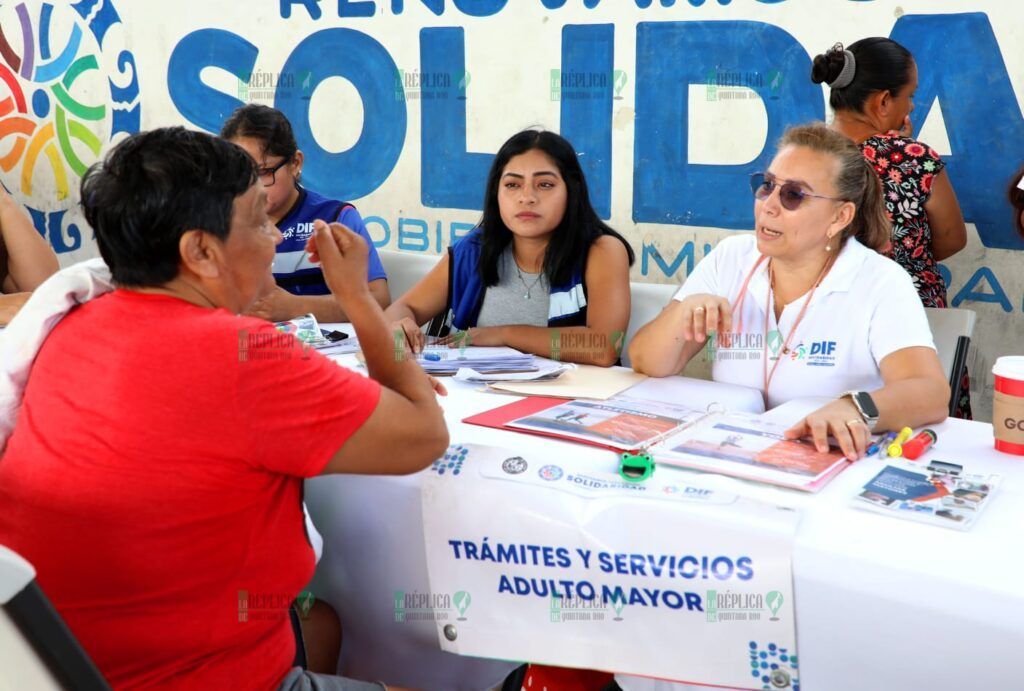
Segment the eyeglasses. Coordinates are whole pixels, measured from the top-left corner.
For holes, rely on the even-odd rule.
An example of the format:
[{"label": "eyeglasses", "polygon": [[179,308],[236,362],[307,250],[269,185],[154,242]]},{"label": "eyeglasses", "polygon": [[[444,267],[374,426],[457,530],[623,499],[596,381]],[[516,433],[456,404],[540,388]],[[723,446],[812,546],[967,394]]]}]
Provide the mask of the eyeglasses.
[{"label": "eyeglasses", "polygon": [[817,198],[838,201],[844,201],[838,198],[814,194],[804,191],[797,182],[789,181],[780,181],[765,173],[756,173],[751,175],[750,180],[751,188],[755,198],[762,201],[768,199],[776,188],[779,188],[779,201],[785,209],[792,211],[800,207],[806,198]]},{"label": "eyeglasses", "polygon": [[275,175],[277,171],[291,161],[291,158],[286,158],[273,167],[267,167],[257,168],[257,175],[264,187],[271,187],[275,182]]}]

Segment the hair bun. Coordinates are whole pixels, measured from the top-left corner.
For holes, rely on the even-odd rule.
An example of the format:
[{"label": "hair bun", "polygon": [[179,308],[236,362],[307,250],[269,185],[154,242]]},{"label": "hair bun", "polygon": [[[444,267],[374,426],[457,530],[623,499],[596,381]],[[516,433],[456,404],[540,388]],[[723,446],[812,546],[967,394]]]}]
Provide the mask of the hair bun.
[{"label": "hair bun", "polygon": [[811,76],[812,82],[818,84],[831,81],[829,74],[829,61],[827,55],[823,54],[814,56],[812,65]]},{"label": "hair bun", "polygon": [[843,48],[841,44],[837,44],[824,53],[814,57],[812,65],[811,78],[814,83],[825,83],[831,85],[838,78],[846,63],[846,59]]}]

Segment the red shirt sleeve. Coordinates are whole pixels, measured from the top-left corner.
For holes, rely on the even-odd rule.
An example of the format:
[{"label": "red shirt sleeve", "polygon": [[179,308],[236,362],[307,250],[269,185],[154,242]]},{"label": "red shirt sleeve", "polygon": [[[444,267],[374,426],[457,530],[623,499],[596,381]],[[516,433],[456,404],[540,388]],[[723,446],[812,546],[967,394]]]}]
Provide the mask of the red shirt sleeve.
[{"label": "red shirt sleeve", "polygon": [[329,460],[371,415],[379,400],[381,387],[376,381],[344,368],[304,345],[291,335],[279,333],[270,323],[253,321],[239,334],[239,359],[236,406],[251,441],[251,460],[256,467],[277,473],[308,478],[320,474]]}]

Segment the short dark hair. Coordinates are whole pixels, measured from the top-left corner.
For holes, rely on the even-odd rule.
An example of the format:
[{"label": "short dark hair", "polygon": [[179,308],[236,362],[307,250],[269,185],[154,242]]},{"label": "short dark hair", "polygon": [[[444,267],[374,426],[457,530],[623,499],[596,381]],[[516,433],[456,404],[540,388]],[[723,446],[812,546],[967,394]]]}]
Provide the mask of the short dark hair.
[{"label": "short dark hair", "polygon": [[224,240],[229,234],[234,200],[256,183],[255,164],[242,148],[208,134],[173,126],[132,135],[112,149],[103,162],[93,165],[82,179],[80,197],[86,219],[95,232],[100,252],[110,269],[115,283],[128,286],[149,287],[163,285],[177,276],[180,262],[179,240],[188,229],[200,229]]},{"label": "short dark hair", "polygon": [[[887,90],[894,95],[898,93],[909,84],[911,68],[915,62],[910,51],[900,44],[886,37],[872,37],[859,40],[844,49],[854,55],[856,67],[852,81],[845,87],[831,89],[829,103],[834,111],[849,110],[862,113],[866,101],[874,93]],[[831,83],[838,77],[846,62],[842,45],[838,44],[825,53],[815,56],[812,67],[811,78],[814,83]]]},{"label": "short dark hair", "polygon": [[262,142],[266,153],[273,156],[281,156],[288,160],[292,159],[298,150],[297,143],[290,122],[282,112],[274,108],[258,104],[246,104],[235,110],[228,118],[222,127],[220,136],[226,139],[232,139],[240,137],[250,137]]},{"label": "short dark hair", "polygon": [[1019,234],[1024,238],[1024,226],[1022,226],[1021,215],[1024,210],[1024,192],[1019,185],[1024,181],[1024,167],[1021,167],[1014,175],[1009,184],[1008,189],[1008,197],[1010,202],[1014,209],[1014,226]]},{"label": "short dark hair", "polygon": [[566,208],[561,222],[552,235],[544,257],[543,270],[551,286],[565,284],[570,280],[575,267],[584,262],[591,244],[602,235],[612,235],[624,244],[631,266],[635,259],[633,250],[624,238],[600,219],[591,204],[584,174],[573,146],[567,139],[553,132],[532,129],[519,132],[506,141],[496,154],[487,178],[482,219],[479,224],[482,230],[482,246],[478,271],[485,285],[492,286],[499,282],[498,265],[502,253],[512,240],[512,233],[502,221],[498,201],[498,192],[502,174],[510,159],[531,150],[538,149],[553,159],[567,188]]}]

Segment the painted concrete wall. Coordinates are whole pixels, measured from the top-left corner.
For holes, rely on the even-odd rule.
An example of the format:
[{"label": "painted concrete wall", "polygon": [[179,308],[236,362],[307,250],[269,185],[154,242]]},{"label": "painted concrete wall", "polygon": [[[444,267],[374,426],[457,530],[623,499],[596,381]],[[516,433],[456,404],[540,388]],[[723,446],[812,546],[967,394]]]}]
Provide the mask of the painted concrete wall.
[{"label": "painted concrete wall", "polygon": [[891,36],[913,50],[921,75],[913,119],[919,137],[945,156],[968,223],[969,247],[943,265],[953,305],[977,310],[980,318],[973,361],[975,407],[984,418],[991,405],[991,363],[998,354],[1024,352],[1024,273],[1019,269],[1023,242],[1014,235],[1004,187],[1024,158],[1024,127],[1019,96],[1024,87],[1024,25],[1011,2],[930,0],[547,0],[182,0],[174,3],[116,0],[0,1],[0,180],[20,197],[65,264],[96,254],[95,244],[76,207],[79,177],[112,143],[139,129],[177,123],[216,132],[225,116],[244,100],[276,105],[291,117],[306,158],[304,180],[319,191],[356,203],[379,246],[434,254],[471,228],[479,214],[484,176],[494,151],[517,129],[538,125],[560,131],[574,142],[585,164],[595,205],[633,244],[638,254],[633,280],[679,283],[720,238],[752,228],[753,208],[745,176],[766,166],[779,135],[789,124],[828,117],[825,89],[808,81],[811,57],[834,44],[873,35]]}]

